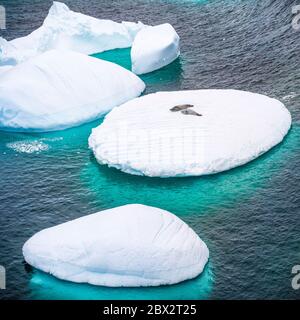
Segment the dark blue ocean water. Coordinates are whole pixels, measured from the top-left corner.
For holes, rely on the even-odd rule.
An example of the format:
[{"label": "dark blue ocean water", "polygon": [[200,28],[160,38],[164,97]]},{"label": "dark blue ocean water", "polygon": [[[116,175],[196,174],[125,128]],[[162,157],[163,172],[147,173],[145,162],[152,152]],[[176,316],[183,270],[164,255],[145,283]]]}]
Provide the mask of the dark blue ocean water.
[{"label": "dark blue ocean water", "polygon": [[[300,1],[282,0],[231,0],[189,1],[162,0],[144,1],[78,0],[65,2],[72,9],[101,18],[135,21],[140,20],[147,24],[172,23],[181,37],[181,57],[168,67],[142,77],[147,85],[147,93],[162,90],[213,88],[233,88],[263,93],[281,100],[292,113],[293,127],[284,142],[258,159],[242,167],[212,176],[171,179],[161,179],[131,176],[118,171],[97,165],[87,145],[87,140],[92,128],[100,124],[102,119],[77,128],[46,134],[24,134],[0,133],[0,264],[7,268],[7,290],[0,290],[0,298],[11,299],[70,299],[74,298],[97,299],[147,299],[215,299],[300,298],[300,292],[291,289],[292,266],[300,263],[300,160],[299,156],[300,140],[300,33],[291,28],[292,15],[291,8]],[[160,207],[172,211],[189,224],[207,244],[210,250],[210,261],[204,273],[196,279],[173,286],[153,288],[114,289],[68,283],[28,268],[24,263],[21,251],[23,243],[37,231],[87,214],[128,203],[141,203]],[[10,39],[25,35],[37,28],[42,22],[52,2],[43,0],[1,0],[7,11],[7,30],[0,32],[5,38]],[[129,49],[101,53],[99,57],[117,62],[130,69]]]}]

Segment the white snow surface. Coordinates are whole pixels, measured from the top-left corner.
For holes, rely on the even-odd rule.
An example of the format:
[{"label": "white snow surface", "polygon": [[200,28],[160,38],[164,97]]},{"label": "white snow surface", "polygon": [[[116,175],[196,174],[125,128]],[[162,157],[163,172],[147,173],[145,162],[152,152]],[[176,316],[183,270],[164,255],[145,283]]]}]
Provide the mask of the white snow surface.
[{"label": "white snow surface", "polygon": [[58,50],[51,50],[11,68],[0,75],[0,129],[14,131],[47,131],[58,130],[79,125],[96,119],[114,107],[140,95],[145,87],[144,83],[133,73],[115,64],[72,51]]},{"label": "white snow surface", "polygon": [[40,27],[27,36],[8,41],[0,37],[0,65],[5,65],[7,64],[14,65],[26,60],[39,54],[52,49],[67,49],[86,54],[91,54],[113,49],[130,47],[135,36],[145,26],[140,22],[136,23],[130,22],[126,22],[118,23],[110,20],[98,19],[79,13],[71,11],[66,5],[60,2],[54,2],[48,14],[41,27]]},{"label": "white snow surface", "polygon": [[[113,110],[107,115],[102,124],[93,130],[89,140],[89,145],[99,163],[114,167],[130,174],[143,175],[154,177],[197,176],[216,173],[242,165],[256,158],[281,142],[291,126],[291,116],[289,112],[281,102],[263,95],[248,92],[233,90],[214,90],[179,91],[175,92],[160,92],[143,96],[128,102]],[[190,104],[195,107],[187,108],[203,116],[189,115],[179,112],[171,112],[170,108],[182,104]]]},{"label": "white snow surface", "polygon": [[116,287],[125,286],[135,287],[142,286],[155,286],[173,284],[198,276],[203,270],[208,260],[209,254],[208,248],[192,229],[176,216],[167,211],[152,207],[134,204],[123,206],[89,215],[40,231],[28,240],[23,247],[23,254],[26,262],[34,267],[51,274],[61,279],[77,282],[83,282],[96,285]]},{"label": "white snow surface", "polygon": [[148,26],[142,29],[136,36],[133,42],[131,51],[132,71],[137,74],[144,74],[161,68],[173,62],[180,54],[179,41],[179,37],[174,28],[170,24],[167,23],[156,26]]},{"label": "white snow surface", "polygon": [[0,66],[0,76],[12,68],[12,66],[8,65],[3,65],[5,66]]}]

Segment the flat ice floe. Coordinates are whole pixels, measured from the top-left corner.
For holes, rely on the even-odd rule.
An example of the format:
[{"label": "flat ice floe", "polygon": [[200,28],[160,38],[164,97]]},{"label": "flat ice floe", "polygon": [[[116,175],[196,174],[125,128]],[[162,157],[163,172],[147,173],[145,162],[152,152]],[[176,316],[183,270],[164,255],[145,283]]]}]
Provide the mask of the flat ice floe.
[{"label": "flat ice floe", "polygon": [[81,124],[96,119],[114,107],[140,95],[145,87],[144,83],[133,73],[115,64],[70,51],[58,50],[51,50],[11,68],[0,76],[0,129],[14,131],[47,131],[63,129]]},{"label": "flat ice floe", "polygon": [[256,158],[281,142],[291,126],[291,116],[289,112],[281,102],[263,95],[248,92],[233,90],[196,90],[194,91],[161,92],[144,96],[130,101],[111,111],[106,117],[103,123],[92,131],[89,141],[89,145],[99,163],[114,167],[130,174],[143,175],[154,177],[195,176],[216,173],[242,165]]},{"label": "flat ice floe", "polygon": [[53,2],[48,15],[44,21],[42,26],[27,36],[8,41],[0,37],[0,65],[9,64],[14,65],[51,49],[66,49],[75,51],[86,54],[91,54],[113,49],[130,47],[135,36],[144,26],[142,23],[125,22],[119,23],[109,20],[98,19],[79,13],[71,11],[65,4],[58,2]]},{"label": "flat ice floe", "polygon": [[176,216],[167,211],[152,207],[141,205],[127,205],[89,215],[39,232],[24,244],[23,253],[26,262],[34,267],[51,274],[61,279],[77,282],[84,282],[97,285],[116,287],[125,286],[155,286],[173,284],[198,276],[203,270],[208,260],[209,254],[208,248],[192,229]]},{"label": "flat ice floe", "polygon": [[179,37],[174,28],[170,24],[166,23],[158,26],[147,26],[140,31],[134,39],[131,51],[132,71],[137,74],[144,74],[161,68],[173,62],[180,54],[179,41]]}]

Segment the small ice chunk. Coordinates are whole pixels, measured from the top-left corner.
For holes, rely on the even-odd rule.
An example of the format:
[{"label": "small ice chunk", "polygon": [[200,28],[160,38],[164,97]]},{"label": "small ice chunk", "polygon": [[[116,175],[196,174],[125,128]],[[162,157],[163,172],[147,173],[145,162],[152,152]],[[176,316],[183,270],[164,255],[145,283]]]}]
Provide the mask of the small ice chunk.
[{"label": "small ice chunk", "polygon": [[174,28],[170,24],[166,23],[158,26],[148,26],[140,30],[133,41],[131,52],[132,67],[132,71],[137,74],[144,74],[161,68],[173,62],[180,54],[179,41],[179,37]]},{"label": "small ice chunk", "polygon": [[44,141],[34,140],[27,140],[23,141],[19,141],[8,143],[7,142],[6,147],[15,151],[19,153],[25,153],[30,154],[35,153],[39,153],[43,151],[47,151],[49,149],[49,145],[43,142]]}]

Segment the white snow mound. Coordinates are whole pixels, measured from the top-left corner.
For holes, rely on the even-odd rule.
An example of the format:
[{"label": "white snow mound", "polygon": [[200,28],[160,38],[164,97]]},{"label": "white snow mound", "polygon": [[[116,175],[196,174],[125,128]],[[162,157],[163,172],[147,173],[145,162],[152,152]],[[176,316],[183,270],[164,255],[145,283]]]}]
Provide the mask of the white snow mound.
[{"label": "white snow mound", "polygon": [[144,83],[135,75],[129,71],[115,64],[70,51],[58,50],[51,50],[27,61],[11,68],[0,76],[0,129],[14,131],[47,131],[64,129],[97,119],[112,108],[140,95],[145,87]]},{"label": "white snow mound", "polygon": [[203,270],[209,256],[208,248],[192,229],[176,216],[167,211],[152,207],[137,204],[123,206],[89,215],[40,231],[32,237],[24,244],[23,253],[26,262],[36,268],[62,279],[80,283],[85,282],[89,284],[115,287],[126,286],[136,287],[141,286],[155,286],[173,284],[198,276]]},{"label": "white snow mound", "polygon": [[179,37],[174,28],[170,24],[166,23],[158,26],[148,26],[142,29],[136,36],[133,42],[131,51],[132,71],[137,74],[144,74],[161,68],[173,62],[180,54],[179,41]]},{"label": "white snow mound", "polygon": [[97,19],[83,14],[71,11],[65,4],[58,2],[53,2],[48,15],[44,21],[42,26],[27,36],[8,41],[0,37],[0,65],[10,64],[14,65],[37,55],[51,49],[67,49],[86,54],[91,54],[113,49],[130,47],[135,36],[144,26],[141,22],[137,23],[127,22],[117,23],[110,20]]},{"label": "white snow mound", "polygon": [[[89,141],[89,145],[99,163],[114,167],[131,174],[162,177],[185,176],[196,176],[216,173],[242,165],[256,158],[281,142],[291,126],[291,115],[281,102],[263,95],[248,92],[233,90],[197,90],[193,91],[163,92],[146,95],[128,102],[113,110],[107,115],[103,123],[92,131]],[[187,104],[191,106],[181,106],[179,111],[170,111],[173,107]]]}]

